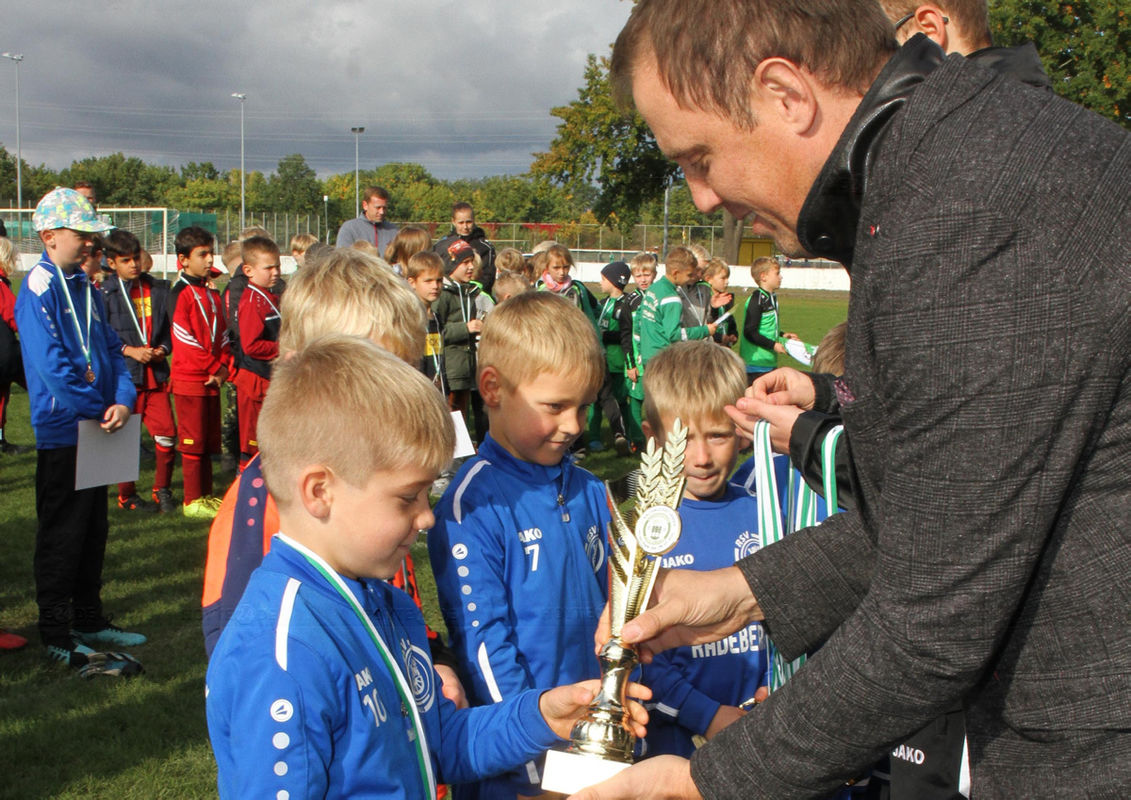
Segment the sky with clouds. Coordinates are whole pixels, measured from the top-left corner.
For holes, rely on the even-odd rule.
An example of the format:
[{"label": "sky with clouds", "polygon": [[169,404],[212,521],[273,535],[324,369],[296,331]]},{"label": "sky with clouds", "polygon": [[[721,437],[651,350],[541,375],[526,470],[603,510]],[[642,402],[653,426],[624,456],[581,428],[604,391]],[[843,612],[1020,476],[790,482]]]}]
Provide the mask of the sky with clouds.
[{"label": "sky with clouds", "polygon": [[[22,152],[25,162],[63,168],[76,159],[121,151],[152,163],[177,166],[189,161],[211,161],[222,170],[239,167],[240,103],[231,93],[244,92],[246,169],[271,172],[283,155],[300,152],[321,176],[354,169],[354,125],[367,128],[358,141],[362,169],[393,161],[417,161],[441,179],[522,173],[553,138],[557,122],[549,109],[575,100],[587,53],[605,54],[632,9],[628,0],[205,0],[109,0],[82,4],[71,0],[0,0],[0,50],[25,55],[19,67]],[[16,64],[0,58],[0,143],[15,154]]]}]

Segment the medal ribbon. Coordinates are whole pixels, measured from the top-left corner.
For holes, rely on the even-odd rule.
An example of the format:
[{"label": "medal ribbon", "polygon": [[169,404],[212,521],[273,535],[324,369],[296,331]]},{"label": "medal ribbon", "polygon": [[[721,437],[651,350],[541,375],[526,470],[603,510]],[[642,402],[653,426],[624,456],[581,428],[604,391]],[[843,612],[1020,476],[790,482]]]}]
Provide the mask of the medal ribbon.
[{"label": "medal ribbon", "polygon": [[260,295],[269,305],[276,316],[281,316],[279,310],[272,301],[268,294],[263,291],[253,284],[249,283],[248,287]]},{"label": "medal ribbon", "polygon": [[[145,323],[146,315],[142,314],[139,321],[139,316],[136,312],[131,295],[131,287],[123,281],[122,285],[125,290],[126,300],[126,304],[135,328],[141,339],[143,348],[149,346],[148,325]],[[144,311],[145,305],[145,284],[139,280],[138,284],[139,290],[139,300]]]},{"label": "medal ribbon", "polygon": [[302,555],[311,566],[322,575],[346,602],[361,622],[377,649],[387,669],[392,676],[404,710],[410,714],[414,733],[413,740],[418,765],[425,789],[424,800],[433,800],[436,795],[436,781],[426,749],[424,726],[410,687],[402,669],[376,628],[372,620],[341,576],[318,555],[280,533],[278,537]]},{"label": "medal ribbon", "polygon": [[[92,375],[91,345],[90,347],[91,310],[92,301],[91,286],[89,280],[85,281],[86,317],[86,336],[84,340],[83,332],[79,323],[75,306],[66,282],[64,274],[59,266],[54,264],[69,309],[72,315],[72,319],[82,352],[87,364],[88,375]],[[91,378],[87,378],[88,382],[93,382]]]}]

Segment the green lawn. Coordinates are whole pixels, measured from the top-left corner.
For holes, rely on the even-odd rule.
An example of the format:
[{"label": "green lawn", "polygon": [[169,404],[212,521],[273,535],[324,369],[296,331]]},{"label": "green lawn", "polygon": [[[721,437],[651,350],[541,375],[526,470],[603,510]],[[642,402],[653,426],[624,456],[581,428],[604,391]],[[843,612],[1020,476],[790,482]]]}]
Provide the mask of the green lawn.
[{"label": "green lawn", "polygon": [[[0,456],[0,625],[33,640],[23,651],[0,654],[0,797],[33,800],[40,798],[171,798],[215,796],[215,769],[207,739],[203,700],[205,665],[200,624],[201,579],[208,525],[177,516],[129,514],[110,505],[111,531],[104,574],[104,602],[119,624],[149,635],[150,643],[133,651],[145,664],[145,675],[130,681],[106,678],[83,682],[65,668],[46,662],[36,639],[32,563],[35,524],[34,497],[35,454]],[[780,296],[782,326],[815,345],[827,329],[846,317],[846,294],[784,291]],[[32,443],[26,394],[15,388],[6,432],[9,439],[22,444]],[[588,456],[585,466],[604,478],[622,474],[634,465],[606,451]],[[423,541],[414,548],[422,592],[433,610],[436,600]],[[139,487],[151,486],[153,461],[143,461]],[[223,490],[232,475],[217,474],[217,491]],[[744,296],[737,298],[739,317]],[[438,625],[435,611],[428,618]]]}]

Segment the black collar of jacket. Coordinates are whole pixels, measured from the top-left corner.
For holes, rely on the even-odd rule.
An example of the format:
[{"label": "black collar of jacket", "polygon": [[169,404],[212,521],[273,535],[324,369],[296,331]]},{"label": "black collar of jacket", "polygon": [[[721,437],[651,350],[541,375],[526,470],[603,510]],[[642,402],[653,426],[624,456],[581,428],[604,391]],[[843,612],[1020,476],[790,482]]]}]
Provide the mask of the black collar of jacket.
[{"label": "black collar of jacket", "polygon": [[180,276],[183,282],[193,286],[207,288],[207,279],[190,275],[187,273],[182,271]]},{"label": "black collar of jacket", "polygon": [[1034,43],[1028,42],[1021,45],[1010,47],[988,47],[968,54],[967,58],[978,62],[999,74],[1039,88],[1052,90],[1051,80],[1045,71],[1038,52]]},{"label": "black collar of jacket", "polygon": [[809,192],[798,218],[797,234],[800,244],[810,254],[840,262],[847,267],[851,266],[861,205],[876,152],[894,114],[903,107],[912,92],[945,58],[944,51],[923,34],[917,34],[898,50],[885,66],[863,98]]}]

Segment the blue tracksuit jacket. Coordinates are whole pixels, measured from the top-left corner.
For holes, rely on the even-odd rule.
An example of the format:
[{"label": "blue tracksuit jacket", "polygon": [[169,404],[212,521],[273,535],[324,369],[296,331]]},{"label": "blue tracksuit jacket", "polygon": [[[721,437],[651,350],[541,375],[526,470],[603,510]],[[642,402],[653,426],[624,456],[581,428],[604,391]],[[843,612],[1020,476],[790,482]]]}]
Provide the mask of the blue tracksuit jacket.
[{"label": "blue tracksuit jacket", "polygon": [[[348,604],[288,539],[277,535],[261,566],[254,572],[235,613],[218,641],[206,677],[206,704],[209,733],[219,770],[218,781],[221,798],[275,797],[304,798],[402,798],[430,800],[430,793],[418,764],[411,721],[378,650]],[[509,702],[485,708],[458,710],[440,692],[440,680],[432,668],[423,617],[407,594],[378,579],[357,581],[343,578],[372,620],[412,688],[435,778],[441,782],[461,782],[503,771],[533,757],[559,741],[538,713],[538,691],[519,694]]]},{"label": "blue tracksuit jacket", "polygon": [[[753,696],[758,687],[768,684],[768,663],[763,628],[758,622],[716,643],[676,648],[657,655],[652,664],[643,666],[640,680],[654,691],[653,700],[648,705],[651,717],[643,753],[647,755],[674,754],[689,757],[694,750],[691,735],[705,733],[720,705],[738,705]],[[729,484],[723,497],[716,501],[683,500],[679,509],[682,522],[681,537],[674,549],[663,557],[662,566],[700,570],[711,570],[730,566],[761,547],[757,524],[757,501],[741,486]]]},{"label": "blue tracksuit jacket", "polygon": [[[607,527],[609,518],[603,485],[592,474],[566,460],[551,468],[517,460],[488,435],[474,458],[465,463],[435,508],[436,523],[428,538],[429,552],[451,644],[464,670],[464,685],[474,705],[493,703],[529,688],[546,688],[600,676],[592,639],[607,597]],[[527,795],[539,794],[537,768],[528,764],[508,790]]]},{"label": "blue tracksuit jacket", "polygon": [[[77,424],[82,419],[101,419],[108,406],[120,403],[133,411],[136,399],[136,392],[121,350],[122,343],[109,324],[101,292],[90,285],[82,269],[77,269],[61,282],[55,266],[44,251],[39,263],[26,275],[15,308],[37,449],[48,449],[76,446],[78,433]],[[92,385],[83,378],[88,367],[64,292],[69,291],[84,338],[86,333],[88,286],[90,304],[90,354],[96,379]]]}]

